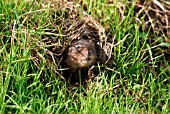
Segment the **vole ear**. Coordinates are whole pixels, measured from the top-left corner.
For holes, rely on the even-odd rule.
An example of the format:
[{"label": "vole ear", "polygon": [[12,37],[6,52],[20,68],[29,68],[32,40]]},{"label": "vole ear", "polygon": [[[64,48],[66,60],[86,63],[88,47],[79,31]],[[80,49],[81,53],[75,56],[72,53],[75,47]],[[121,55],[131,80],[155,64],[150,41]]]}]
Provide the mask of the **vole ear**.
[{"label": "vole ear", "polygon": [[84,34],[81,36],[81,39],[89,39],[88,35]]},{"label": "vole ear", "polygon": [[71,45],[78,42],[80,39],[74,39],[71,41]]}]

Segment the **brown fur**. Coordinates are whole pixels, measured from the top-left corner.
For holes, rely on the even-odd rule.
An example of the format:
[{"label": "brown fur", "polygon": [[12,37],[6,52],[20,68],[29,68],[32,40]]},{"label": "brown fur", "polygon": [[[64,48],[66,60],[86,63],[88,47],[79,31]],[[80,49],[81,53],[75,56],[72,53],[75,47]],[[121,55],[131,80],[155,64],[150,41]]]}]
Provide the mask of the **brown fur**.
[{"label": "brown fur", "polygon": [[96,63],[97,57],[96,49],[95,44],[92,40],[82,39],[79,40],[74,42],[73,42],[71,46],[70,47],[69,46],[66,54],[66,58],[65,61],[67,65],[71,70],[75,70],[87,68],[91,66],[95,63]]},{"label": "brown fur", "polygon": [[[64,71],[64,75],[66,79],[71,81],[72,82],[77,82],[81,79],[83,81],[84,80],[86,80],[86,78],[88,75],[88,69],[93,65],[97,63],[97,59],[98,59],[97,55],[95,42],[89,39],[80,39],[72,42],[70,46],[69,46],[65,52],[64,57],[64,67],[69,68],[69,70]],[[81,77],[80,79],[80,75]]]}]

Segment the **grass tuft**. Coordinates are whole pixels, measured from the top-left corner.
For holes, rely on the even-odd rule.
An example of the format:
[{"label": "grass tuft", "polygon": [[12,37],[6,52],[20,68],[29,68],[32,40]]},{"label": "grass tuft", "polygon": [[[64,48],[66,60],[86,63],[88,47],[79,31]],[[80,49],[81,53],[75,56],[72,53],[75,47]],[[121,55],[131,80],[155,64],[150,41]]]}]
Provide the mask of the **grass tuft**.
[{"label": "grass tuft", "polygon": [[[57,24],[58,20],[62,20],[60,24],[64,22],[65,11],[61,12],[61,16],[57,15],[59,7],[54,8],[56,12],[52,12],[51,7],[54,3],[45,3],[42,1],[37,2],[36,0],[29,1],[13,0],[8,0],[6,1],[0,1],[0,78],[0,114],[11,113],[94,113],[157,113],[168,114],[170,111],[170,69],[169,60],[166,55],[169,49],[169,39],[166,35],[161,35],[157,34],[153,36],[152,28],[147,28],[147,31],[143,29],[145,25],[140,25],[135,21],[136,17],[135,13],[136,3],[140,2],[130,2],[127,0],[117,1],[112,4],[105,0],[98,1],[98,0],[91,1],[87,0],[84,1],[85,6],[81,8],[83,9],[87,8],[86,13],[90,15],[101,23],[106,30],[107,36],[109,41],[112,41],[113,50],[112,51],[114,62],[105,66],[104,71],[102,66],[96,66],[100,72],[94,79],[94,80],[87,83],[87,87],[81,86],[80,88],[76,87],[68,87],[68,83],[62,79],[62,71],[58,70],[54,73],[53,65],[59,69],[62,67],[57,64],[61,61],[56,59],[55,62],[49,66],[50,61],[46,59],[46,51],[49,45],[40,44],[39,40],[49,39],[53,41],[56,37],[56,45],[63,47],[63,39],[62,28]],[[36,50],[41,61],[35,61]],[[145,16],[144,14],[140,17],[145,21]],[[47,4],[46,8],[42,7],[43,4]],[[169,2],[167,0],[166,7],[169,8],[167,6]],[[56,32],[50,32],[54,30],[59,30]],[[58,55],[61,52],[57,52]]]}]

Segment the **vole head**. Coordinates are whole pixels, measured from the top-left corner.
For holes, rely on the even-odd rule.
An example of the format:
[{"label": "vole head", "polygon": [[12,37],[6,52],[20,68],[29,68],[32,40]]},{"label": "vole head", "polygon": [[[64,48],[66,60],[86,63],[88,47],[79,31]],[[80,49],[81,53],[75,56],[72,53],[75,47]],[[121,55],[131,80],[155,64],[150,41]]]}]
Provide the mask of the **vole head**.
[{"label": "vole head", "polygon": [[68,67],[74,70],[86,68],[91,66],[96,62],[97,58],[95,43],[91,40],[87,39],[80,39],[80,40],[72,42],[72,43],[68,48],[66,55],[66,63]]}]

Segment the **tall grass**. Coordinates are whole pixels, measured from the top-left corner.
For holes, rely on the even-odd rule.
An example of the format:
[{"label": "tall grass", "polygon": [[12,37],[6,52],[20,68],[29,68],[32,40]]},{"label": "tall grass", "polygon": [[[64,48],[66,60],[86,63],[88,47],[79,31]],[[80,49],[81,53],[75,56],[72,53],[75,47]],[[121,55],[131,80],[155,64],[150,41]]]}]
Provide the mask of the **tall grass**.
[{"label": "tall grass", "polygon": [[[170,87],[169,80],[170,72],[169,63],[165,60],[163,55],[159,55],[155,56],[155,50],[161,48],[161,43],[153,45],[149,45],[149,35],[150,31],[146,32],[140,30],[140,26],[137,25],[134,20],[134,8],[133,4],[126,9],[120,19],[118,11],[119,6],[118,2],[113,5],[107,5],[105,0],[91,2],[88,0],[85,1],[87,5],[87,12],[95,18],[98,19],[107,30],[108,38],[112,38],[114,46],[113,51],[114,63],[107,66],[105,70],[101,70],[95,81],[89,82],[85,91],[80,91],[76,88],[69,90],[65,81],[58,77],[53,76],[53,73],[46,72],[45,65],[46,67],[46,62],[42,62],[38,70],[31,60],[33,59],[31,49],[37,46],[34,44],[30,44],[32,37],[35,36],[38,41],[44,33],[45,28],[52,29],[52,14],[48,8],[44,9],[41,6],[41,2],[38,4],[34,4],[34,0],[29,2],[9,0],[5,1],[0,1],[0,2],[0,70],[0,114],[11,113],[42,113],[40,114],[49,113],[96,113],[123,113],[160,113],[165,114],[170,112]],[[41,77],[42,73],[48,79],[45,85],[41,82]],[[123,4],[126,4],[127,0],[124,0]],[[100,71],[100,64],[99,66],[98,65]]]}]

